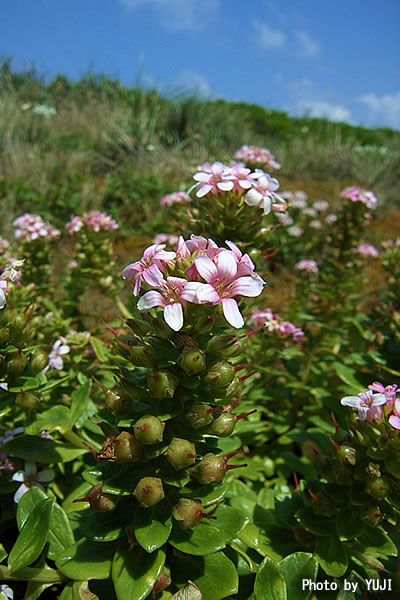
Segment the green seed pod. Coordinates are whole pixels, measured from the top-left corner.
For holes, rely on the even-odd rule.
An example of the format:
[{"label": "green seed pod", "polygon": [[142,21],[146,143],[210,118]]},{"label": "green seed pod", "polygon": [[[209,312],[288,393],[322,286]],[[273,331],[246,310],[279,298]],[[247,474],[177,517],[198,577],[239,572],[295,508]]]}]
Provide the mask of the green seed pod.
[{"label": "green seed pod", "polygon": [[116,458],[117,462],[136,462],[140,461],[142,448],[140,444],[133,435],[128,432],[124,431],[118,435],[113,442],[115,458]]},{"label": "green seed pod", "polygon": [[161,399],[162,398],[172,398],[178,385],[179,381],[168,369],[161,369],[157,370],[153,369],[149,369],[148,380],[147,380],[150,393],[152,397]]},{"label": "green seed pod", "polygon": [[23,334],[27,322],[25,316],[19,314],[14,316],[14,317],[9,325],[10,336],[13,342],[18,346],[22,342],[24,337]]},{"label": "green seed pod", "polygon": [[219,361],[214,363],[208,368],[207,373],[204,378],[205,383],[207,383],[211,388],[219,391],[227,388],[231,383],[234,378],[235,374],[234,367],[229,363],[225,361]]},{"label": "green seed pod", "polygon": [[31,410],[35,408],[38,404],[38,397],[30,391],[23,391],[18,393],[15,399],[15,404],[19,407],[25,409]]},{"label": "green seed pod", "polygon": [[194,429],[199,429],[207,425],[213,421],[212,413],[212,409],[210,405],[203,403],[198,402],[194,404],[188,409],[184,415],[187,421],[191,424]]},{"label": "green seed pod", "polygon": [[140,337],[143,337],[149,334],[152,328],[150,324],[147,322],[143,320],[137,319],[128,319],[126,323],[131,328],[134,333]]},{"label": "green seed pod", "polygon": [[173,515],[174,519],[178,521],[180,525],[184,528],[190,528],[196,526],[200,522],[203,517],[208,516],[204,513],[204,509],[202,503],[196,500],[192,500],[185,498],[181,498],[178,503],[173,509]]},{"label": "green seed pod", "polygon": [[377,477],[366,483],[365,492],[377,499],[382,499],[386,497],[390,492],[390,488],[389,484],[385,478]]},{"label": "green seed pod", "polygon": [[45,352],[41,351],[35,351],[30,357],[30,368],[33,375],[35,375],[39,373],[45,368],[48,363],[48,356]]},{"label": "green seed pod", "polygon": [[28,362],[26,356],[21,352],[17,352],[12,354],[12,358],[7,362],[7,371],[9,380],[13,380],[17,378],[24,370]]},{"label": "green seed pod", "polygon": [[118,392],[112,389],[105,390],[106,404],[107,409],[115,415],[115,416],[122,417],[126,416],[127,417],[131,415],[134,407],[134,399],[130,398],[126,392],[119,390]]},{"label": "green seed pod", "polygon": [[10,337],[10,332],[8,327],[4,327],[0,329],[0,344],[5,344],[9,341]]},{"label": "green seed pod", "polygon": [[194,336],[203,335],[211,331],[214,321],[213,317],[210,315],[204,315],[198,319],[193,326],[191,332]]},{"label": "green seed pod", "polygon": [[190,475],[196,479],[202,484],[217,483],[221,483],[224,479],[227,467],[224,456],[217,456],[212,453],[207,453],[202,460],[189,471]]},{"label": "green seed pod", "polygon": [[196,459],[196,449],[194,443],[181,438],[173,438],[165,453],[168,461],[174,469],[179,470],[193,465]]},{"label": "green seed pod", "polygon": [[106,512],[110,511],[115,510],[119,499],[114,495],[106,493],[102,493],[103,482],[101,482],[93,487],[88,496],[73,502],[89,502],[92,510],[99,512]]},{"label": "green seed pod", "polygon": [[211,390],[213,394],[216,399],[225,399],[230,398],[236,394],[239,386],[239,382],[236,376],[233,380],[227,387],[223,389],[211,388]]},{"label": "green seed pod", "polygon": [[380,513],[380,508],[376,505],[368,505],[370,506],[365,506],[360,509],[360,518],[366,521],[370,525],[374,527],[384,518],[384,515]]},{"label": "green seed pod", "polygon": [[154,366],[156,364],[157,356],[156,352],[150,344],[142,343],[134,346],[130,349],[130,360],[135,366],[150,367]]},{"label": "green seed pod", "polygon": [[235,427],[238,418],[234,415],[227,411],[224,411],[208,425],[202,429],[202,433],[206,433],[220,437],[227,437],[231,435]]},{"label": "green seed pod", "polygon": [[199,348],[185,346],[178,358],[177,363],[180,368],[182,368],[186,375],[194,375],[198,373],[204,369],[205,365],[205,355],[203,351]]},{"label": "green seed pod", "polygon": [[142,507],[148,508],[154,505],[163,500],[165,496],[162,482],[160,478],[152,477],[142,477],[138,483],[134,491],[134,495]]},{"label": "green seed pod", "polygon": [[337,449],[337,455],[339,459],[353,466],[356,464],[356,451],[354,448],[347,446],[342,445],[338,448]]},{"label": "green seed pod", "polygon": [[147,445],[151,445],[156,444],[162,441],[165,427],[165,424],[156,417],[151,415],[146,415],[141,418],[137,421],[133,427],[134,434],[136,439],[142,444]]},{"label": "green seed pod", "polygon": [[240,339],[235,335],[222,335],[218,336],[215,336],[208,342],[207,347],[207,351],[212,352],[217,352],[222,354],[227,357],[233,357],[239,355],[243,351],[244,347],[244,340]]}]

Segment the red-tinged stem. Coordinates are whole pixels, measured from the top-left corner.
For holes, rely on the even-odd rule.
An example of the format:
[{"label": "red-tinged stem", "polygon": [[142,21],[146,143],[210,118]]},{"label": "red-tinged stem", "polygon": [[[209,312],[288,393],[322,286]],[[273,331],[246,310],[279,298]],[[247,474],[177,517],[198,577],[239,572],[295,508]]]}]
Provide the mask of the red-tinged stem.
[{"label": "red-tinged stem", "polygon": [[234,367],[234,371],[236,372],[245,368],[251,366],[251,363],[243,363],[245,364],[241,364]]},{"label": "red-tinged stem", "polygon": [[239,465],[226,465],[225,468],[226,471],[234,469],[243,467],[247,467],[249,465],[245,464],[241,464]]},{"label": "red-tinged stem", "polygon": [[214,413],[215,412],[219,410],[221,410],[222,407],[220,406],[216,407],[212,407],[208,408],[205,412],[208,414]]},{"label": "red-tinged stem", "polygon": [[320,500],[320,498],[310,490],[308,490],[308,492],[313,499],[317,502],[321,501]]},{"label": "red-tinged stem", "polygon": [[95,450],[84,441],[82,441],[82,444],[87,447],[92,454],[97,458],[97,454],[96,450]]},{"label": "red-tinged stem", "polygon": [[120,335],[120,333],[109,325],[104,321],[102,321],[106,328],[110,330],[116,337],[119,337]]},{"label": "red-tinged stem", "polygon": [[230,412],[238,403],[242,398],[244,396],[241,396],[238,398],[229,405],[228,405],[224,407],[226,411]]},{"label": "red-tinged stem", "polygon": [[236,416],[236,420],[239,420],[257,412],[257,409],[254,409],[246,413],[244,413],[240,415]]},{"label": "red-tinged stem", "polygon": [[32,316],[34,311],[33,307],[32,309],[27,316],[27,317],[26,321],[28,322]]},{"label": "red-tinged stem", "polygon": [[336,450],[340,449],[340,445],[335,442],[332,438],[333,437],[329,437],[330,440],[332,444],[336,449]]},{"label": "red-tinged stem", "polygon": [[269,254],[264,256],[265,259],[268,259],[272,257],[278,253],[275,251]]},{"label": "red-tinged stem", "polygon": [[247,379],[253,375],[257,373],[257,371],[254,371],[250,373],[242,376],[239,378],[238,379],[239,382],[241,382]]},{"label": "red-tinged stem", "polygon": [[251,330],[245,334],[244,333],[244,337],[249,337],[253,335],[258,332],[264,328],[264,325],[262,325],[256,328]]},{"label": "red-tinged stem", "polygon": [[311,440],[308,439],[307,441],[312,450],[317,457],[319,453],[318,451],[315,447],[311,441]]},{"label": "red-tinged stem", "polygon": [[226,463],[231,458],[241,452],[248,453],[248,448],[246,447],[239,449],[238,450],[224,456],[224,459]]},{"label": "red-tinged stem", "polygon": [[119,341],[118,340],[118,344],[122,347],[129,351],[129,350],[133,347],[123,342]]},{"label": "red-tinged stem", "polygon": [[339,426],[337,422],[334,414],[332,410],[331,415],[332,421],[335,427],[336,431],[339,429]]},{"label": "red-tinged stem", "polygon": [[30,307],[31,307],[32,303],[32,301],[31,301],[24,310],[23,313],[24,314],[26,314]]},{"label": "red-tinged stem", "polygon": [[298,478],[296,472],[293,472],[293,476],[295,483],[295,490],[298,491],[299,489],[299,483]]},{"label": "red-tinged stem", "polygon": [[109,390],[93,375],[92,374],[92,378],[95,382],[102,390],[102,391],[106,393]]},{"label": "red-tinged stem", "polygon": [[86,498],[77,499],[73,500],[73,503],[80,502],[88,502],[90,501],[89,497],[84,497]]},{"label": "red-tinged stem", "polygon": [[206,518],[216,520],[217,518],[216,516],[212,515],[208,515],[207,513],[201,512],[200,514],[201,518]]}]

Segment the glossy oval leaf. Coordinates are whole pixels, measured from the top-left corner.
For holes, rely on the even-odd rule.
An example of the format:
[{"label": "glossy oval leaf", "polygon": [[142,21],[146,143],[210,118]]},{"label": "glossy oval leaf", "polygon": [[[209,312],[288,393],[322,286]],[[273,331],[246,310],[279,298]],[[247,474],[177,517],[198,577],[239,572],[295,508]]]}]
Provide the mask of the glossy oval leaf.
[{"label": "glossy oval leaf", "polygon": [[92,381],[89,379],[82,385],[76,390],[72,393],[71,400],[71,407],[69,411],[69,419],[68,428],[71,429],[76,423],[82,414],[85,408],[88,401],[92,385]]},{"label": "glossy oval leaf", "polygon": [[318,563],[311,553],[297,552],[282,559],[278,564],[279,569],[285,578],[287,593],[287,600],[306,600],[311,594],[311,590],[303,589],[302,580],[308,580],[312,582],[316,581],[318,570]]},{"label": "glossy oval leaf", "polygon": [[99,597],[90,590],[89,586],[87,581],[75,581],[67,584],[64,588],[58,600],[99,600]]},{"label": "glossy oval leaf", "polygon": [[287,600],[287,590],[284,576],[280,571],[278,566],[274,560],[267,556],[262,562],[256,575],[254,587],[254,595],[256,600]]},{"label": "glossy oval leaf", "polygon": [[237,593],[239,584],[238,575],[235,567],[231,560],[222,552],[218,552],[207,556],[197,557],[191,556],[178,558],[172,568],[173,574],[173,581],[178,584],[190,580],[199,588],[204,600],[220,600]]},{"label": "glossy oval leaf", "polygon": [[112,542],[104,543],[91,541],[84,538],[75,544],[69,547],[57,558],[56,563],[57,568],[68,578],[80,581],[85,581],[91,579],[107,579],[111,574],[111,568],[112,562],[117,546],[117,542]]},{"label": "glossy oval leaf", "polygon": [[143,508],[139,506],[135,512],[133,524],[135,538],[140,545],[146,552],[151,553],[164,545],[168,539],[170,535],[172,527],[172,523],[171,508],[168,502],[163,501],[150,508]]},{"label": "glossy oval leaf", "polygon": [[165,549],[159,549],[154,552],[149,554],[137,545],[130,551],[127,542],[123,542],[119,546],[114,558],[112,566],[112,578],[116,594],[118,600],[141,600],[147,597],[151,591],[163,568],[165,561]]},{"label": "glossy oval leaf", "polygon": [[305,530],[318,536],[330,536],[336,532],[335,523],[335,519],[328,518],[315,514],[311,508],[306,507],[296,512],[295,517],[296,520]]},{"label": "glossy oval leaf", "polygon": [[245,514],[241,511],[224,504],[220,504],[212,514],[216,519],[213,524],[224,534],[225,543],[227,543],[237,536],[247,524],[249,520]]},{"label": "glossy oval leaf", "polygon": [[336,519],[336,529],[338,537],[341,541],[346,540],[350,540],[355,538],[362,534],[365,527],[365,523],[359,518],[358,513],[353,507],[349,507],[341,510],[337,512]]},{"label": "glossy oval leaf", "polygon": [[38,558],[44,548],[48,534],[52,508],[55,501],[54,498],[48,498],[37,504],[25,522],[10,553],[8,560],[8,565],[11,573],[28,566]]},{"label": "glossy oval leaf", "polygon": [[103,481],[102,491],[120,495],[132,495],[139,480],[143,476],[149,475],[148,470],[148,465],[136,463],[134,464],[124,463],[126,464],[120,464],[112,462],[107,462],[103,464],[95,466],[88,470],[83,472],[82,477],[89,483],[94,486]]},{"label": "glossy oval leaf", "polygon": [[344,543],[340,542],[337,537],[320,537],[316,539],[315,554],[318,561],[325,573],[334,577],[341,577],[346,571],[348,566],[349,558]]},{"label": "glossy oval leaf", "polygon": [[112,541],[120,538],[126,535],[125,527],[132,522],[134,511],[134,506],[132,501],[123,499],[118,505],[118,510],[106,512],[90,511],[92,510],[84,511],[81,515],[81,521],[80,530],[85,537],[93,541],[106,542]]},{"label": "glossy oval leaf", "polygon": [[184,529],[178,524],[174,524],[169,539],[169,543],[177,549],[183,552],[191,555],[202,556],[213,553],[225,547],[226,543],[226,537],[223,532],[208,520],[204,519],[199,524],[192,528],[188,529]]},{"label": "glossy oval leaf", "polygon": [[395,544],[384,530],[380,527],[373,527],[367,526],[362,534],[358,539],[366,548],[366,553],[378,556],[398,556],[397,548]]}]

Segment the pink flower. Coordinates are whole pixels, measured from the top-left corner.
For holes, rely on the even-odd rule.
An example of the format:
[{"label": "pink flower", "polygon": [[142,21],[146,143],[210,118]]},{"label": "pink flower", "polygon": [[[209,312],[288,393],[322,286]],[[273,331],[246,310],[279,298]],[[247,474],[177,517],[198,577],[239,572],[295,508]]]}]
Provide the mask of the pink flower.
[{"label": "pink flower", "polygon": [[133,294],[138,295],[141,287],[142,279],[151,287],[159,287],[163,281],[164,263],[174,259],[177,253],[170,251],[164,251],[165,244],[153,244],[145,250],[141,260],[130,264],[123,270],[122,275],[123,279],[131,279],[135,277],[135,284]]},{"label": "pink flower", "polygon": [[254,167],[258,166],[267,169],[276,169],[280,168],[280,164],[275,160],[275,158],[269,149],[255,146],[242,145],[236,152],[234,156],[235,158],[243,161],[250,166]]},{"label": "pink flower", "polygon": [[263,285],[262,280],[250,276],[238,277],[238,264],[232,252],[222,250],[215,258],[215,263],[208,256],[200,256],[195,259],[196,269],[207,283],[195,282],[188,282],[182,294],[182,298],[194,303],[202,304],[209,303],[214,305],[222,304],[223,312],[226,319],[233,327],[239,328],[243,326],[244,322],[236,301],[233,297],[240,296],[255,297],[262,293]]},{"label": "pink flower", "polygon": [[262,171],[258,170],[258,178],[254,183],[252,188],[248,190],[245,196],[245,202],[250,206],[263,206],[264,214],[268,214],[272,210],[275,203],[280,203],[280,207],[274,209],[279,212],[279,208],[283,211],[287,209],[287,205],[283,198],[274,192],[279,188],[279,183],[277,179],[271,177]]},{"label": "pink flower", "polygon": [[243,163],[234,163],[232,166],[232,174],[234,178],[234,190],[240,194],[249,189],[253,186],[253,182],[256,175],[255,173],[251,173],[251,170],[243,165]]},{"label": "pink flower", "polygon": [[40,238],[48,241],[56,239],[60,236],[60,231],[56,229],[47,222],[44,221],[41,216],[25,213],[14,220],[13,225],[17,228],[14,233],[14,236],[24,242],[30,242]]},{"label": "pink flower", "polygon": [[378,382],[374,382],[368,386],[369,389],[377,392],[383,394],[385,394],[387,399],[386,406],[389,410],[391,410],[396,400],[398,385],[395,384],[384,387],[382,383]]},{"label": "pink flower", "polygon": [[378,257],[379,253],[376,247],[375,248],[372,244],[366,243],[362,243],[364,244],[359,244],[355,249],[355,251],[359,253],[362,257],[371,257],[375,258]]},{"label": "pink flower", "polygon": [[160,202],[161,206],[166,206],[168,207],[174,205],[172,204],[190,203],[190,198],[188,194],[183,191],[180,191],[169,194],[163,196]]},{"label": "pink flower", "polygon": [[332,224],[336,222],[337,220],[337,216],[334,214],[330,214],[326,216],[326,221],[328,224]]},{"label": "pink flower", "polygon": [[315,229],[322,229],[322,222],[318,219],[316,219],[310,222],[310,227],[314,228]]},{"label": "pink flower", "polygon": [[293,227],[289,227],[288,230],[287,230],[290,235],[294,237],[300,237],[304,232],[305,231],[301,228],[297,226],[291,226]]},{"label": "pink flower", "polygon": [[51,352],[49,354],[49,360],[48,367],[51,367],[57,370],[61,370],[63,367],[63,357],[70,352],[70,348],[67,344],[66,338],[60,337],[53,345]]},{"label": "pink flower", "polygon": [[167,280],[162,282],[160,286],[160,291],[150,291],[145,293],[138,302],[137,307],[140,310],[148,310],[156,306],[161,306],[164,310],[164,319],[171,329],[178,331],[183,327],[183,308],[186,303],[182,296],[187,280],[175,277],[167,277]]},{"label": "pink flower", "polygon": [[196,196],[200,198],[211,193],[212,195],[217,196],[233,190],[234,186],[235,178],[232,174],[232,168],[225,165],[220,162],[216,162],[210,165],[206,164],[201,167],[202,170],[197,172],[193,177],[198,183],[193,186],[196,190]]},{"label": "pink flower", "polygon": [[317,210],[321,212],[325,212],[329,207],[329,203],[328,202],[324,200],[322,200],[314,202],[313,207]]},{"label": "pink flower", "polygon": [[389,418],[389,422],[395,429],[400,430],[400,399],[396,399],[395,404],[393,409],[394,413]]},{"label": "pink flower", "polygon": [[303,331],[299,328],[295,327],[296,326],[291,323],[286,321],[282,321],[279,325],[279,330],[281,334],[285,337],[292,337],[293,341],[297,342],[298,341],[305,335]]},{"label": "pink flower", "polygon": [[366,389],[357,396],[347,396],[341,399],[341,404],[344,406],[349,406],[358,409],[358,418],[362,421],[367,420],[371,422],[374,420],[380,420],[382,414],[382,410],[380,407],[388,401],[386,395],[381,393],[375,394],[370,389]]},{"label": "pink flower", "polygon": [[296,262],[295,268],[299,270],[304,270],[311,273],[317,273],[318,271],[318,265],[315,260],[310,260],[304,259],[306,260],[302,260],[297,263]]},{"label": "pink flower", "polygon": [[353,202],[358,202],[362,203],[366,206],[371,209],[375,209],[377,205],[378,201],[376,197],[372,191],[365,190],[358,186],[351,186],[344,189],[341,193],[339,197],[342,199],[347,199]]}]

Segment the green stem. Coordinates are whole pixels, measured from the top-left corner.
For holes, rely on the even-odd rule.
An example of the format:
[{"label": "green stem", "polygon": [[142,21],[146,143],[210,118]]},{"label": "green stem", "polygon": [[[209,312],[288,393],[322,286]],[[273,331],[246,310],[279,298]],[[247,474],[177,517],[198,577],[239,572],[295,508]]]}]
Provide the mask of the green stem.
[{"label": "green stem", "polygon": [[117,305],[123,316],[128,319],[132,318],[132,316],[131,314],[124,304],[119,296],[116,296],[115,299]]},{"label": "green stem", "polygon": [[66,431],[62,432],[63,437],[70,442],[75,446],[79,448],[83,448],[87,450],[88,449],[83,440],[76,434],[73,431],[69,430],[70,431]]},{"label": "green stem", "polygon": [[0,565],[0,580],[30,581],[41,583],[62,583],[68,581],[68,578],[56,570],[47,568],[33,568],[27,567],[11,574],[9,568],[3,565]]}]

